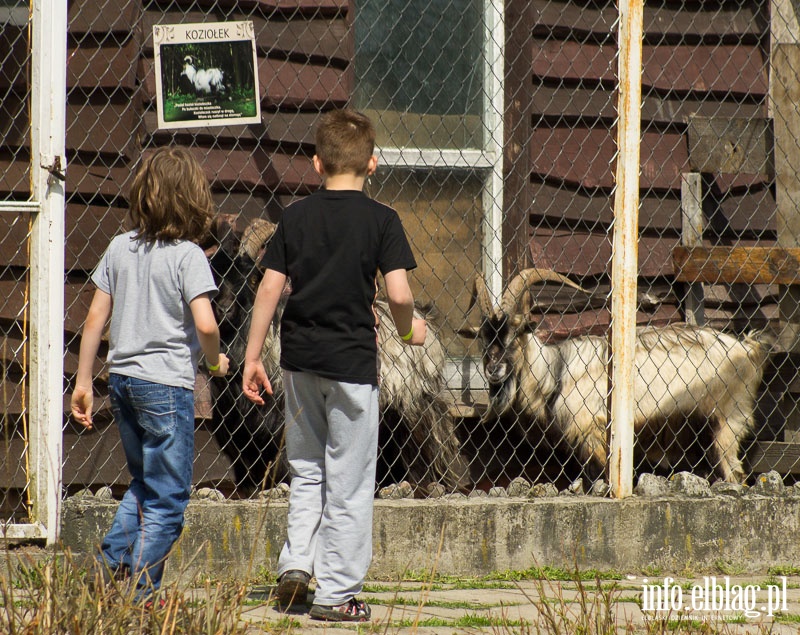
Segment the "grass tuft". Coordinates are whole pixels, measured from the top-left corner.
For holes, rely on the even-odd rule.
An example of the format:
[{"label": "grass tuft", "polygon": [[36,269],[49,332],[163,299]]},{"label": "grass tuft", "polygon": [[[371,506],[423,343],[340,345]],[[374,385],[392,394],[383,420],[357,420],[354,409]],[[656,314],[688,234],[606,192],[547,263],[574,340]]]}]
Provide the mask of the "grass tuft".
[{"label": "grass tuft", "polygon": [[4,574],[0,574],[0,632],[10,635],[50,635],[73,633],[84,635],[129,635],[133,633],[170,633],[176,635],[245,635],[246,627],[241,620],[242,600],[246,590],[244,586],[206,581],[189,590],[170,585],[164,586],[155,598],[163,600],[163,607],[148,608],[136,600],[133,585],[118,583],[105,585],[67,552],[62,555],[37,560],[26,556],[8,556]]}]

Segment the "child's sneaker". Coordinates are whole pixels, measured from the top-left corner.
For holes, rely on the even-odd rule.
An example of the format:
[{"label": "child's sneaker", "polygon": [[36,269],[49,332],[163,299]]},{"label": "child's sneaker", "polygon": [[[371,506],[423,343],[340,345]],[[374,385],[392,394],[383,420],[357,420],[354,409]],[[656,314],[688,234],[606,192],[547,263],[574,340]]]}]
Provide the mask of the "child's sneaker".
[{"label": "child's sneaker", "polygon": [[339,622],[346,621],[361,622],[368,621],[371,616],[371,612],[370,608],[366,603],[355,598],[351,598],[348,602],[338,606],[328,606],[313,604],[309,612],[309,616],[314,619]]},{"label": "child's sneaker", "polygon": [[103,559],[94,559],[87,572],[89,587],[94,591],[98,591],[104,587],[111,587],[115,588],[130,581],[131,575],[129,567],[125,564],[118,565],[114,567],[110,566]]},{"label": "child's sneaker", "polygon": [[304,571],[300,570],[290,570],[282,574],[279,581],[277,589],[277,597],[281,606],[289,606],[293,604],[301,604],[306,602],[310,575]]},{"label": "child's sneaker", "polygon": [[167,603],[165,599],[161,598],[155,599],[151,598],[144,601],[144,609],[149,611],[158,610],[162,610],[166,607]]}]

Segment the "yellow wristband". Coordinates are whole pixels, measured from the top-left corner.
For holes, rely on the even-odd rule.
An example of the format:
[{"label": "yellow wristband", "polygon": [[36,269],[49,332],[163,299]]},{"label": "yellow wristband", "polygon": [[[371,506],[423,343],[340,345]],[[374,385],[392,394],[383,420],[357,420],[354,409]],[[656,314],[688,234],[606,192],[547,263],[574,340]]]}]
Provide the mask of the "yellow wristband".
[{"label": "yellow wristband", "polygon": [[207,364],[207,369],[212,372],[215,372],[219,370],[220,369],[220,365],[219,363],[216,365],[211,365]]},{"label": "yellow wristband", "polygon": [[409,341],[413,336],[413,325],[406,335],[400,337],[404,341]]}]

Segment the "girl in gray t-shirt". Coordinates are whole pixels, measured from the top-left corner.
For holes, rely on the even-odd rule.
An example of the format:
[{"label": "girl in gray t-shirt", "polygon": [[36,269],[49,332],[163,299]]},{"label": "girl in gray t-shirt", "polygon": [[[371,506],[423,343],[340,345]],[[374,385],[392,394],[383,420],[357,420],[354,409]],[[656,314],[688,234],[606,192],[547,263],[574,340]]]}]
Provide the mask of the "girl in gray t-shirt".
[{"label": "girl in gray t-shirt", "polygon": [[219,351],[219,332],[209,298],[217,291],[207,259],[196,242],[208,231],[214,210],[208,183],[196,159],[183,148],[159,148],[142,163],[131,186],[129,218],[134,229],[113,239],[91,279],[97,285],[82,333],[78,370],[71,405],[74,419],[91,430],[93,402],[92,369],[106,324],[110,317],[108,364],[109,368],[109,395],[132,480],[122,500],[96,561],[96,575],[103,582],[130,576],[137,587],[137,599],[152,606],[161,583],[164,560],[182,530],[185,507],[189,500],[194,450],[194,381],[201,353],[212,376],[225,376],[229,359]]}]

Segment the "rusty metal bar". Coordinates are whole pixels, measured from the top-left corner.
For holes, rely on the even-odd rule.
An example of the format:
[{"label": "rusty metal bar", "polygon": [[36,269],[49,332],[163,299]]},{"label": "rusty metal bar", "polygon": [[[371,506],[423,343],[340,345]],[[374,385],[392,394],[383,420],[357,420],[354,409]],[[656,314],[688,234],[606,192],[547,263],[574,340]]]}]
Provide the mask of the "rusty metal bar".
[{"label": "rusty metal bar", "polygon": [[612,379],[610,421],[610,444],[609,477],[612,495],[618,499],[632,495],[633,472],[635,345],[638,238],[639,172],[641,129],[641,87],[643,20],[643,0],[622,0],[619,4],[619,38],[618,153],[617,157],[612,262],[612,318],[611,349]]}]

